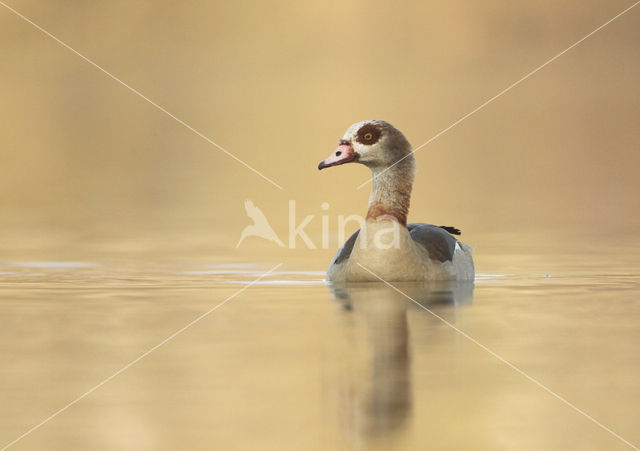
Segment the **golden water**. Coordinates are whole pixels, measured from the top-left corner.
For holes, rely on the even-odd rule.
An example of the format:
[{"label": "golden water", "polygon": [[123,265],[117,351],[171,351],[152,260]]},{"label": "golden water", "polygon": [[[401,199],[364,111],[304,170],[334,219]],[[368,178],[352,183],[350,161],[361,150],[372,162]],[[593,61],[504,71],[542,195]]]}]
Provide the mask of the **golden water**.
[{"label": "golden water", "polygon": [[640,285],[637,244],[625,254],[581,252],[568,241],[565,250],[526,251],[520,242],[503,242],[503,246],[520,252],[477,253],[479,275],[474,285],[435,286],[432,291],[409,283],[396,286],[423,307],[381,283],[332,288],[323,282],[324,260],[316,261],[313,252],[293,262],[280,255],[272,260],[221,262],[221,258],[197,253],[176,258],[153,258],[152,250],[122,259],[113,253],[94,260],[11,260],[0,265],[0,354],[4,357],[0,388],[0,444],[10,442],[281,262],[281,266],[15,444],[15,449],[530,449],[629,449],[624,443],[481,347],[486,347],[633,444],[640,443],[637,406],[640,399],[640,327]]}]

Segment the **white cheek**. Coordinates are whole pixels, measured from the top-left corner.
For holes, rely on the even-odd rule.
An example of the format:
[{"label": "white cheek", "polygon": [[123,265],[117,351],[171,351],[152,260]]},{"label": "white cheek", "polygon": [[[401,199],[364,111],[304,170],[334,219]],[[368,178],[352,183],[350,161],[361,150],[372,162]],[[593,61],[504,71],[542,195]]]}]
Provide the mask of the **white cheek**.
[{"label": "white cheek", "polygon": [[367,145],[356,142],[354,142],[354,150],[364,153],[368,153],[370,154],[379,152],[381,147],[379,142],[371,145]]},{"label": "white cheek", "polygon": [[367,146],[359,144],[357,144],[352,147],[354,147],[354,151],[358,153],[359,154],[361,158],[371,155],[372,151],[371,146]]}]

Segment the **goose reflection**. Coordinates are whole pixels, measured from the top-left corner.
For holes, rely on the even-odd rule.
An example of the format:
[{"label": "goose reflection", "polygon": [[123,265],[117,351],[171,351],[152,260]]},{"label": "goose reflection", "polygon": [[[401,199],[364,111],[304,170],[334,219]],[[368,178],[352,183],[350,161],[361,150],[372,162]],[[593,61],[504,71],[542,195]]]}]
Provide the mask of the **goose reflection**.
[{"label": "goose reflection", "polygon": [[364,441],[396,435],[402,431],[409,422],[413,406],[411,375],[411,364],[410,339],[407,310],[419,307],[401,293],[404,293],[426,309],[440,304],[456,306],[472,303],[473,282],[442,282],[426,285],[422,282],[392,283],[398,291],[383,283],[337,284],[329,285],[330,290],[343,309],[346,323],[345,327],[347,367],[340,376],[338,401],[339,417],[347,434]]}]

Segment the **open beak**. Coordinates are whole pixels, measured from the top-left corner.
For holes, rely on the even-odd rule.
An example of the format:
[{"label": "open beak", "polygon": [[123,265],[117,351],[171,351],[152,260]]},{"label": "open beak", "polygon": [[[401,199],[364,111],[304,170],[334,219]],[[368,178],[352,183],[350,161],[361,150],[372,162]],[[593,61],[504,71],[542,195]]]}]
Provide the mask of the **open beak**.
[{"label": "open beak", "polygon": [[326,168],[343,164],[358,160],[359,154],[355,152],[351,144],[347,141],[341,139],[340,144],[336,150],[327,158],[319,163],[317,168],[320,170]]}]

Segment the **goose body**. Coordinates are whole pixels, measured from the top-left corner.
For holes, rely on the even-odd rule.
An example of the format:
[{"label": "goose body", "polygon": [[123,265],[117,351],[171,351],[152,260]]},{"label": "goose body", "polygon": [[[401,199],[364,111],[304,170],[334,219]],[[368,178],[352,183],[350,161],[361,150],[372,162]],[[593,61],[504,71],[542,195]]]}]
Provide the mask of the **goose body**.
[{"label": "goose body", "polygon": [[388,281],[470,280],[474,280],[474,267],[471,247],[456,239],[452,234],[460,234],[456,228],[419,223],[406,223],[415,171],[415,160],[409,143],[402,133],[387,122],[375,120],[356,123],[349,128],[333,154],[319,164],[319,169],[355,161],[367,166],[372,170],[373,180],[366,220],[361,229],[354,233],[338,251],[332,260],[327,273],[327,280],[335,282],[379,281],[378,277]]}]

